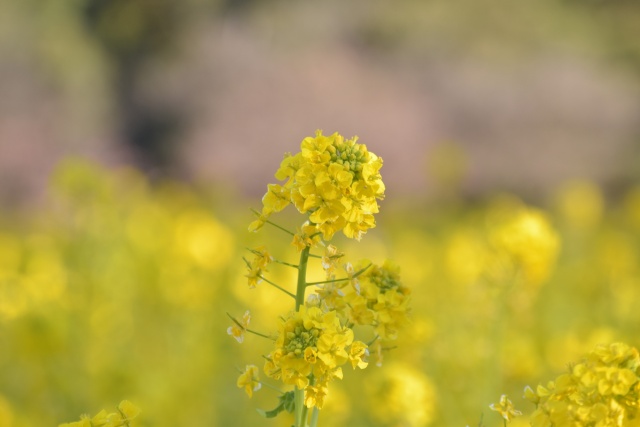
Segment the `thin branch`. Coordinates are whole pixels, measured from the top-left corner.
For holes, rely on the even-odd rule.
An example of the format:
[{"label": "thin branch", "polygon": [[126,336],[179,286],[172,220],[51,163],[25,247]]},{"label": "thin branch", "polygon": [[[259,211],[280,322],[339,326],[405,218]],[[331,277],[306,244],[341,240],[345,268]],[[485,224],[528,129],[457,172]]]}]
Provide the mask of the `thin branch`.
[{"label": "thin branch", "polygon": [[356,278],[357,277],[366,271],[372,264],[371,262],[370,264],[366,266],[357,272],[352,276],[352,278]]},{"label": "thin branch", "polygon": [[315,282],[311,282],[307,283],[307,286],[310,286],[322,284],[335,282],[346,281],[356,278],[369,268],[372,264],[371,262],[370,264],[353,274],[352,276],[340,279],[332,279],[323,281]]},{"label": "thin branch", "polygon": [[227,312],[226,311],[227,316],[242,330],[267,339],[274,340],[274,338],[265,334],[258,332],[254,330],[250,329],[243,325],[236,319]]},{"label": "thin branch", "polygon": [[245,328],[246,332],[248,332],[261,337],[266,338],[272,341],[274,341],[274,338],[272,337],[261,333],[248,328]]},{"label": "thin branch", "polygon": [[[267,219],[265,219],[264,222],[269,224],[283,231],[292,236],[293,236],[296,234],[288,230],[281,226]],[[261,215],[259,212],[253,209],[250,210],[257,216],[260,217]]]},{"label": "thin branch", "polygon": [[346,277],[348,278],[335,279],[325,280],[326,281],[310,282],[305,285],[307,286],[311,286],[329,283],[340,282],[347,281],[351,278]]},{"label": "thin branch", "polygon": [[295,299],[296,297],[296,295],[290,292],[278,285],[265,278],[265,277],[261,275],[257,275],[257,277],[263,280],[267,283],[278,289],[291,297]]},{"label": "thin branch", "polygon": [[295,264],[293,264],[286,262],[274,259],[274,261],[273,262],[287,266],[297,269],[299,268],[299,266]]},{"label": "thin branch", "polygon": [[247,328],[244,326],[232,316],[227,312],[226,311],[227,316],[241,329],[244,330]]}]

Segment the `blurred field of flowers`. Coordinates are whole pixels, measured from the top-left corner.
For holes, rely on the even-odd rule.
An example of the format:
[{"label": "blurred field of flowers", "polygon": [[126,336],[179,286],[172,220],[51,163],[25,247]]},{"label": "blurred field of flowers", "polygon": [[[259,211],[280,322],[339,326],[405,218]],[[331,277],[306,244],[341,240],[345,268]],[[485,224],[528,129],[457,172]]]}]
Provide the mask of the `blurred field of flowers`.
[{"label": "blurred field of flowers", "polygon": [[[252,310],[252,325],[264,331],[274,330],[273,307],[281,302],[268,287],[247,288],[242,256],[257,238],[245,230],[252,217],[247,207],[259,204],[167,181],[151,184],[134,169],[109,170],[82,160],[66,160],[52,176],[47,201],[38,209],[20,216],[3,213],[0,225],[0,426],[56,425],[129,399],[142,409],[139,426],[167,426],[290,425],[286,418],[264,421],[254,409],[275,407],[276,395],[263,387],[250,402],[235,384],[239,369],[256,354],[267,354],[268,347],[250,335],[241,346],[225,333],[230,322],[225,313]],[[622,341],[637,346],[640,238],[640,186],[616,202],[606,203],[598,187],[587,182],[572,182],[560,188],[545,207],[532,207],[506,193],[472,205],[446,198],[437,203],[384,201],[377,226],[362,243],[337,239],[342,249],[378,261],[391,256],[401,266],[404,283],[413,289],[413,322],[396,348],[386,354],[383,366],[356,372],[334,387],[320,418],[329,426],[363,426],[477,425],[483,413],[485,425],[501,425],[500,417],[487,408],[502,393],[507,393],[518,409],[531,414],[533,405],[521,398],[525,386],[546,382],[599,343]],[[289,271],[273,267],[271,272],[287,284]],[[519,417],[511,425],[528,425],[526,417]],[[259,239],[270,239],[267,228]]]},{"label": "blurred field of flowers", "polygon": [[[273,409],[277,395],[264,386],[249,400],[235,384],[240,370],[271,348],[251,335],[240,345],[227,334],[228,312],[239,318],[249,308],[256,331],[275,331],[278,314],[291,309],[267,286],[248,287],[243,255],[266,241],[274,255],[289,254],[277,230],[266,228],[256,235],[246,231],[273,167],[300,137],[318,128],[357,136],[383,158],[386,193],[376,225],[361,243],[335,237],[340,250],[379,263],[390,257],[401,267],[403,284],[412,289],[412,323],[380,366],[354,372],[332,388],[320,418],[323,425],[356,427],[499,426],[503,420],[488,405],[510,412],[510,401],[525,415],[510,422],[513,427],[527,426],[535,405],[522,398],[524,387],[545,384],[598,345],[621,341],[638,348],[640,276],[640,3],[628,0],[541,0],[523,3],[504,0],[291,1],[285,0],[78,0],[69,1],[9,0],[0,5],[0,427],[54,426],[127,405],[138,426],[291,426],[291,419],[263,420],[255,409]],[[279,283],[295,283],[291,270],[274,264],[268,273]],[[321,280],[324,272],[316,265],[309,280]]]}]

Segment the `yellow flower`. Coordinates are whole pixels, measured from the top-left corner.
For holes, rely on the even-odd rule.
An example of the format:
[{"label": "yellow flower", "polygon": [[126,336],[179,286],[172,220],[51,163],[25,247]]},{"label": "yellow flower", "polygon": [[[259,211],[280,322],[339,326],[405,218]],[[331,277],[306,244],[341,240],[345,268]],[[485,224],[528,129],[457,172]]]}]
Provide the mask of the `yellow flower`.
[{"label": "yellow flower", "polygon": [[270,183],[263,199],[263,207],[259,219],[250,224],[250,230],[254,231],[260,228],[272,213],[280,211],[289,204],[293,204],[300,212],[309,215],[309,219],[322,234],[325,240],[330,240],[335,233],[342,230],[347,237],[358,239],[371,228],[376,227],[373,215],[379,211],[377,200],[384,198],[385,187],[379,172],[382,166],[382,159],[367,150],[366,145],[357,143],[357,137],[347,140],[336,132],[328,137],[317,131],[315,137],[306,137],[301,143],[299,153],[286,155],[274,177],[285,182],[281,185]]},{"label": "yellow flower", "polygon": [[248,286],[252,289],[256,287],[263,280],[261,276],[263,271],[259,268],[255,266],[251,265],[250,267],[249,265],[249,273],[244,276],[248,278]]},{"label": "yellow flower", "polygon": [[268,252],[265,246],[261,246],[251,251],[255,254],[253,262],[252,260],[252,264],[259,268],[266,271],[266,267],[274,260],[273,256]]},{"label": "yellow flower", "polygon": [[[548,277],[554,267],[560,248],[560,238],[552,226],[550,220],[544,212],[529,208],[518,208],[511,215],[511,217],[497,225],[491,230],[490,239],[496,253],[496,264],[507,262],[507,266],[516,271],[521,270],[529,285],[539,285]],[[497,270],[504,270],[503,266]]]},{"label": "yellow flower", "polygon": [[296,248],[299,252],[308,247],[315,247],[319,240],[318,232],[315,226],[311,225],[307,220],[301,228],[298,233],[295,234],[292,243]]},{"label": "yellow flower", "polygon": [[244,372],[240,375],[237,381],[237,385],[239,388],[243,388],[249,397],[252,397],[254,391],[258,391],[261,387],[261,384],[259,380],[259,371],[256,365],[247,365]]},{"label": "yellow flower", "polygon": [[232,336],[239,343],[243,343],[244,339],[244,332],[248,327],[251,319],[251,315],[248,309],[243,316],[242,320],[239,325],[234,322],[227,330],[228,335]]},{"label": "yellow flower", "polygon": [[81,420],[79,421],[68,423],[59,424],[59,426],[57,427],[91,427],[91,420],[87,417],[89,416],[81,416]]},{"label": "yellow flower", "polygon": [[263,213],[269,213],[278,212],[285,208],[290,202],[290,195],[288,189],[277,184],[269,184],[267,192],[262,199],[264,208],[263,209]]},{"label": "yellow flower", "polygon": [[255,255],[251,262],[244,259],[250,272],[244,276],[248,278],[248,284],[250,288],[254,288],[263,281],[262,277],[263,271],[266,271],[266,267],[273,261],[273,258],[264,246],[259,247],[250,251]]},{"label": "yellow flower", "polygon": [[367,367],[369,363],[364,359],[369,356],[368,348],[366,344],[360,341],[354,341],[350,348],[349,354],[349,358],[354,369],[357,367],[363,369]]},{"label": "yellow flower", "polygon": [[505,420],[509,421],[514,417],[522,415],[521,411],[515,409],[512,402],[508,399],[506,395],[503,394],[500,398],[499,404],[493,403],[489,405],[490,409],[498,412]]},{"label": "yellow flower", "polygon": [[332,278],[336,269],[339,265],[340,260],[344,255],[343,253],[339,252],[337,248],[333,245],[330,244],[326,246],[324,254],[321,260],[322,266],[326,273],[328,278]]},{"label": "yellow flower", "polygon": [[307,404],[321,405],[323,397],[326,393],[324,389],[329,381],[342,378],[342,371],[341,366],[348,361],[360,356],[362,343],[356,345],[351,354],[348,350],[353,341],[353,331],[349,328],[342,326],[336,312],[332,311],[325,312],[318,307],[301,306],[299,312],[293,312],[281,323],[275,343],[275,348],[268,356],[265,365],[265,373],[272,378],[282,380],[285,384],[294,385],[300,389],[309,388],[309,377],[312,373],[316,382],[310,390],[309,399]]},{"label": "yellow flower", "polygon": [[573,365],[569,372],[561,375],[545,387],[539,386],[535,392],[530,388],[525,389],[525,397],[538,405],[531,417],[531,427],[546,427],[550,425],[584,425],[613,426],[634,425],[640,404],[640,357],[638,350],[623,343],[615,343],[608,346],[599,345],[581,361]]},{"label": "yellow flower", "polygon": [[118,409],[123,416],[128,420],[132,420],[140,414],[141,410],[128,400],[124,400],[118,405]]},{"label": "yellow flower", "polygon": [[87,415],[82,415],[80,421],[69,423],[60,424],[59,427],[114,427],[129,426],[129,422],[139,415],[140,409],[127,400],[123,400],[118,407],[118,412],[108,413],[104,410],[102,410],[92,418]]},{"label": "yellow flower", "polygon": [[329,369],[334,368],[343,364],[349,359],[349,355],[345,349],[353,342],[353,332],[350,328],[345,328],[332,333],[325,333],[317,340],[318,352],[318,358],[320,358]]},{"label": "yellow flower", "polygon": [[431,425],[436,412],[437,405],[435,389],[429,378],[419,370],[411,368],[410,364],[390,363],[385,369],[375,370],[367,381],[366,385],[360,398],[365,400],[371,417],[375,419],[379,425],[391,426],[418,427]]},{"label": "yellow flower", "polygon": [[305,387],[304,396],[304,401],[305,405],[309,408],[316,407],[320,410],[323,406],[325,397],[328,393],[328,387],[320,385],[316,386],[310,386]]},{"label": "yellow flower", "polygon": [[396,339],[399,329],[406,325],[409,320],[408,315],[409,311],[410,293],[409,289],[400,282],[400,271],[398,265],[386,260],[382,266],[372,265],[356,278],[353,278],[353,270],[359,271],[370,263],[364,259],[357,267],[347,268],[348,276],[358,295],[354,294],[346,295],[351,310],[348,317],[355,323],[362,325],[373,325],[377,335],[384,339]]}]

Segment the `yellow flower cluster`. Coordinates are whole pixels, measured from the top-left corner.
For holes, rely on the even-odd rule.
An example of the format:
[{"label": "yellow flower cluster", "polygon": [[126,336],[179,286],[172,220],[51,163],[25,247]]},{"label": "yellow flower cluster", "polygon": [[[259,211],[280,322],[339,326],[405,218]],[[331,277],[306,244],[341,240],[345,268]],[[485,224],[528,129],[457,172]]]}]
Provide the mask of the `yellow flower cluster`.
[{"label": "yellow flower cluster", "polygon": [[125,399],[118,405],[117,412],[109,413],[105,410],[101,411],[93,417],[90,417],[86,415],[81,416],[81,420],[75,422],[60,424],[59,427],[119,427],[123,426],[128,427],[132,425],[130,421],[137,417],[141,411],[135,405]]},{"label": "yellow flower cluster", "polygon": [[559,376],[556,380],[548,383],[546,387],[539,385],[535,391],[527,386],[524,396],[537,405],[531,417],[531,427],[580,427],[584,426],[605,427],[624,427],[640,426],[640,383],[639,379],[640,365],[640,356],[637,349],[622,343],[615,343],[608,346],[601,345],[596,347],[584,360],[570,367],[569,372]]},{"label": "yellow flower cluster", "polygon": [[375,226],[374,214],[379,210],[377,199],[384,199],[384,186],[379,171],[382,166],[382,159],[367,150],[366,145],[357,143],[357,138],[347,139],[337,133],[327,136],[318,130],[315,137],[306,137],[301,144],[301,151],[295,155],[287,154],[275,175],[277,179],[287,181],[283,184],[268,184],[268,190],[262,199],[263,205],[260,217],[250,225],[250,230],[254,231],[260,228],[271,214],[280,211],[292,203],[300,212],[309,215],[309,220],[323,236],[325,240],[330,240],[337,231],[342,231],[347,237],[359,240],[366,231]]},{"label": "yellow flower cluster", "polygon": [[355,368],[364,369],[367,365],[365,358],[367,354],[367,345],[354,339],[353,329],[342,326],[335,311],[325,312],[318,308],[301,306],[298,312],[293,312],[281,323],[275,345],[275,349],[268,355],[264,368],[265,373],[270,377],[304,390],[305,394],[304,402],[307,407],[322,407],[328,391],[328,383],[334,379],[342,379],[343,375],[341,366],[348,362]]},{"label": "yellow flower cluster", "polygon": [[[382,360],[382,341],[396,338],[400,327],[407,323],[409,292],[399,281],[399,267],[387,261],[381,268],[366,260],[355,266],[343,260],[343,254],[328,241],[340,230],[347,237],[359,240],[375,224],[374,215],[379,209],[377,200],[383,198],[385,188],[379,173],[383,161],[355,139],[346,140],[338,133],[325,137],[319,130],[315,136],[303,139],[300,153],[286,155],[275,176],[284,184],[269,184],[258,218],[250,224],[249,231],[256,231],[267,223],[293,236],[292,243],[299,253],[298,264],[274,258],[263,248],[250,251],[255,255],[252,261],[246,260],[250,289],[262,281],[295,300],[295,309],[281,320],[277,334],[271,335],[247,329],[248,320],[239,321],[232,317],[235,324],[227,332],[241,343],[244,331],[274,340],[274,347],[267,356],[263,371],[269,378],[281,381],[294,390],[282,393],[277,407],[269,411],[259,411],[267,418],[275,417],[282,411],[295,412],[295,427],[305,427],[310,414],[312,427],[317,425],[318,413],[325,403],[331,381],[343,378],[343,365],[350,363],[353,369],[368,367],[369,345],[355,339],[354,326],[372,326],[370,341],[378,363]],[[294,233],[268,219],[272,215],[290,204],[306,217]],[[295,290],[263,275],[270,262],[298,270]],[[251,396],[261,383],[257,370],[250,364],[236,383]],[[321,281],[308,281],[307,269],[310,259],[319,259],[327,278]],[[306,293],[312,286],[316,291],[307,297]],[[324,254],[311,252],[324,249]]]},{"label": "yellow flower cluster", "polygon": [[332,255],[337,253],[337,249],[330,245],[327,249],[323,262],[328,278],[335,280],[339,265],[346,273],[346,281],[331,281],[320,286],[317,292],[319,303],[325,308],[336,310],[352,324],[373,326],[377,337],[386,340],[396,340],[399,329],[408,323],[408,319],[410,296],[410,289],[402,284],[400,280],[400,269],[398,265],[388,260],[384,262],[382,266],[374,265],[369,260],[362,260],[354,267],[350,263],[340,264],[340,256]]},{"label": "yellow flower cluster", "polygon": [[502,264],[502,269],[520,271],[524,277],[527,284],[538,285],[545,280],[553,269],[560,247],[560,241],[547,216],[541,211],[531,208],[520,207],[511,213],[498,224],[491,229],[490,240],[497,257],[493,264]]}]

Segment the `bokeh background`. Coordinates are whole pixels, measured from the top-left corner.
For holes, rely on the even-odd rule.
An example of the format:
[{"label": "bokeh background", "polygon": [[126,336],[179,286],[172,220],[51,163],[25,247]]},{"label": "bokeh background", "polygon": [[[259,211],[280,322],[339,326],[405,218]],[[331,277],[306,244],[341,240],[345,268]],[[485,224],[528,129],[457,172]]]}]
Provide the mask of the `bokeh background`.
[{"label": "bokeh background", "polygon": [[[250,401],[235,385],[237,370],[269,350],[256,338],[240,346],[226,334],[229,312],[237,316],[251,308],[256,329],[273,330],[277,315],[289,309],[270,288],[247,289],[243,261],[246,247],[268,243],[281,258],[293,256],[286,237],[271,229],[252,236],[245,229],[284,153],[297,151],[301,139],[319,129],[354,136],[385,160],[382,174],[388,190],[377,225],[360,243],[336,239],[350,258],[393,259],[401,266],[406,284],[414,289],[414,322],[382,366],[348,374],[334,389],[320,419],[328,425],[375,426],[471,425],[500,425],[501,419],[487,407],[506,392],[524,413],[534,409],[520,398],[524,386],[545,382],[598,343],[621,339],[638,346],[640,223],[640,4],[630,0],[541,0],[525,3],[500,0],[296,1],[206,0],[8,0],[0,8],[0,426],[56,425],[129,399],[142,408],[139,426],[287,426],[289,419],[263,420],[253,409],[275,407],[276,395],[264,389]],[[294,229],[301,219],[289,211],[280,222]],[[286,271],[273,270],[274,276],[286,284]]]}]

